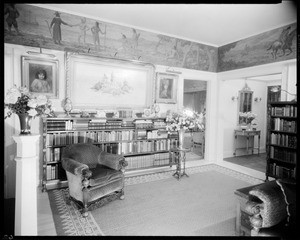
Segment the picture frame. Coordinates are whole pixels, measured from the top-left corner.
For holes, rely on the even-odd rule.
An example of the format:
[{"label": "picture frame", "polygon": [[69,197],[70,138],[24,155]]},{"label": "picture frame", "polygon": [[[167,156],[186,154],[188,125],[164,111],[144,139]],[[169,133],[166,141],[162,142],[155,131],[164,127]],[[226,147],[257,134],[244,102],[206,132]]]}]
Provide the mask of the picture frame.
[{"label": "picture frame", "polygon": [[152,105],[154,98],[154,82],[155,78],[154,71],[154,65],[150,63],[145,63],[137,61],[132,61],[79,54],[79,53],[68,52],[66,55],[67,72],[66,81],[67,96],[72,102],[74,108],[87,110],[92,109],[114,110],[129,109],[142,110]]},{"label": "picture frame", "polygon": [[22,87],[27,87],[30,93],[35,94],[41,94],[45,95],[50,98],[59,98],[58,75],[58,60],[56,59],[45,58],[29,56],[21,56],[22,71],[21,78],[21,83]]},{"label": "picture frame", "polygon": [[177,91],[178,75],[174,74],[162,73],[157,73],[156,78],[156,103],[174,103],[175,105],[177,98]]}]

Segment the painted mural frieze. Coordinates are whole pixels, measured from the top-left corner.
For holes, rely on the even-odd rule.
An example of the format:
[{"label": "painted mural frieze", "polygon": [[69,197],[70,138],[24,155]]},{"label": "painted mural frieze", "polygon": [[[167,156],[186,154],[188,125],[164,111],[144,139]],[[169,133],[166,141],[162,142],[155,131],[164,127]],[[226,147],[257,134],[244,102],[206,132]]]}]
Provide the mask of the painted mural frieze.
[{"label": "painted mural frieze", "polygon": [[109,57],[132,60],[138,60],[155,64],[214,72],[217,70],[217,48],[202,44],[144,31],[136,29],[83,17],[39,7],[25,4],[6,4],[4,10],[5,20],[4,37],[6,43],[66,51],[72,51],[88,53],[105,57]]},{"label": "painted mural frieze", "polygon": [[223,46],[218,48],[198,43],[163,35],[140,30],[61,12],[26,4],[6,4],[4,10],[5,19],[4,26],[4,39],[6,43],[59,50],[64,51],[71,51],[121,59],[138,60],[155,64],[213,72],[219,72],[243,68],[275,62],[283,61],[296,58],[296,37],[297,27],[296,23],[279,28]]},{"label": "painted mural frieze", "polygon": [[296,58],[296,37],[297,27],[296,23],[289,25],[279,28],[245,39],[223,46],[218,49],[219,53],[218,72],[231,70],[243,68],[275,62],[283,61]]}]

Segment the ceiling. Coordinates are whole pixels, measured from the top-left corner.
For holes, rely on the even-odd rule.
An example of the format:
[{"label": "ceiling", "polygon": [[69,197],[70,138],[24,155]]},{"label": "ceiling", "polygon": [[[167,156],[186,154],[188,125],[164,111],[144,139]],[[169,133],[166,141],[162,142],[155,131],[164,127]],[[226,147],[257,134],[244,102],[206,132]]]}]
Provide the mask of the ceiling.
[{"label": "ceiling", "polygon": [[292,1],[284,1],[279,4],[33,4],[35,5],[86,17],[126,26],[142,30],[158,33],[217,47],[274,29],[297,21],[297,12],[295,3]]}]

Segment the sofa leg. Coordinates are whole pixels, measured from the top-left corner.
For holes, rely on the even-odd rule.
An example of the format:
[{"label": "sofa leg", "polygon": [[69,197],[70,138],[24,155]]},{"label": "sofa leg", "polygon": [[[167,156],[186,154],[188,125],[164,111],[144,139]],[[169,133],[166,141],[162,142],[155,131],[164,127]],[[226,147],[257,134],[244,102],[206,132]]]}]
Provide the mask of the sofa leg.
[{"label": "sofa leg", "polygon": [[121,200],[125,199],[124,193],[124,189],[121,190],[121,194],[120,198]]}]

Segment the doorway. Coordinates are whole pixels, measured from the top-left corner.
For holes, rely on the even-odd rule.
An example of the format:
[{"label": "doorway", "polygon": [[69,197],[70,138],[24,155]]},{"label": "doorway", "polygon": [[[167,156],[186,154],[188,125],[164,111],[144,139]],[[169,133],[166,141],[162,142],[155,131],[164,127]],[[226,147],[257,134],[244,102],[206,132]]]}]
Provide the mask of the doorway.
[{"label": "doorway", "polygon": [[[188,79],[184,79],[184,86],[183,103],[183,107],[189,109],[198,113],[204,113],[205,115],[206,109],[206,104],[207,86],[207,82],[205,81]],[[204,159],[205,139],[205,132],[199,132],[191,134],[185,137],[190,137],[193,144],[191,155],[188,159]]]},{"label": "doorway", "polygon": [[[234,143],[234,138],[232,137],[232,133],[234,129],[239,129],[240,126],[235,124],[236,120],[236,115],[234,112],[234,118],[227,118],[227,120],[231,120],[230,125],[226,125],[228,131],[224,135],[224,146],[226,143],[229,151],[228,151],[223,159],[225,162],[229,162],[238,165],[255,170],[260,172],[265,173],[266,169],[267,145],[268,139],[267,129],[269,124],[267,106],[269,101],[277,101],[280,97],[280,93],[275,93],[270,90],[275,86],[280,89],[282,82],[282,74],[279,73],[252,77],[247,77],[247,82],[253,92],[253,99],[251,99],[251,103],[253,107],[250,111],[253,111],[257,116],[253,122],[255,122],[257,129],[261,131],[261,135],[260,148],[261,150],[259,155],[255,154],[249,155],[245,152],[241,152],[237,156],[233,156],[228,153],[234,152],[234,148],[236,147]],[[235,96],[237,91],[236,87],[239,83],[239,87],[243,87],[241,83],[235,79],[232,79],[236,81],[227,82],[226,90],[235,89],[228,94]],[[232,105],[238,105],[241,99],[240,96],[236,99],[231,97]],[[238,147],[244,147],[245,145],[243,141],[245,139],[238,139],[237,143]],[[227,144],[231,141],[231,145]],[[239,109],[236,111],[240,111]]]}]

